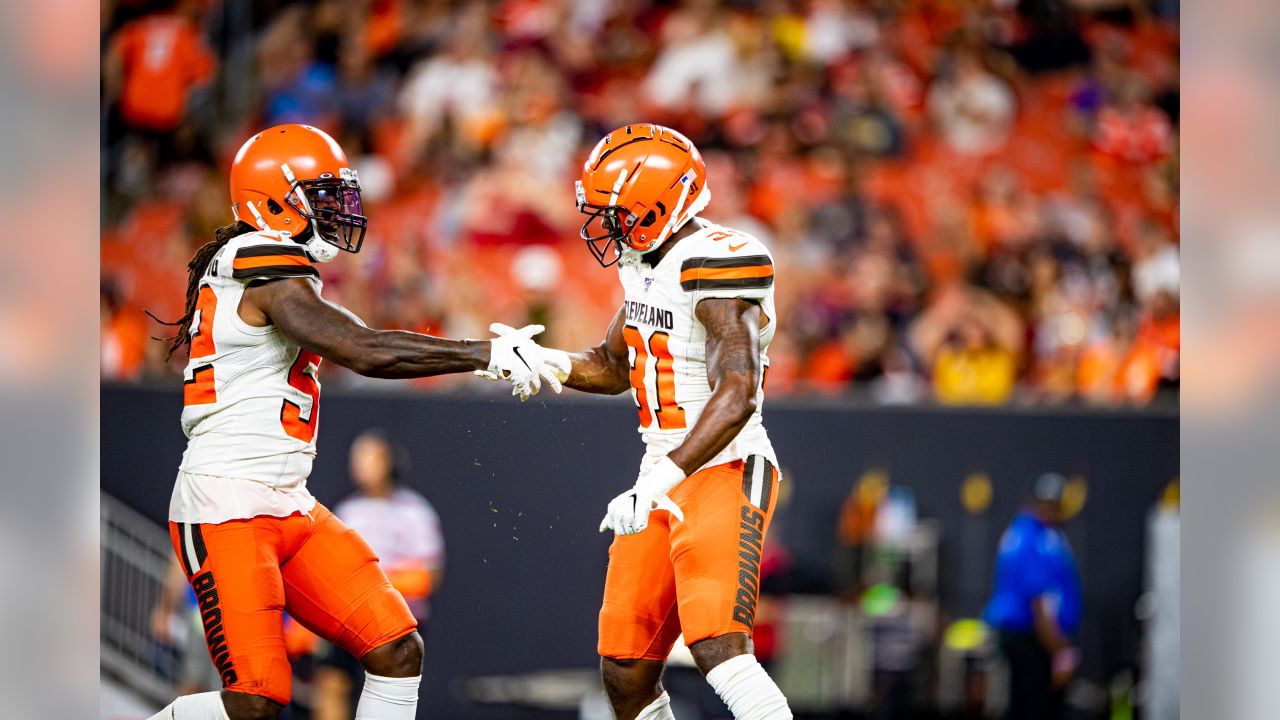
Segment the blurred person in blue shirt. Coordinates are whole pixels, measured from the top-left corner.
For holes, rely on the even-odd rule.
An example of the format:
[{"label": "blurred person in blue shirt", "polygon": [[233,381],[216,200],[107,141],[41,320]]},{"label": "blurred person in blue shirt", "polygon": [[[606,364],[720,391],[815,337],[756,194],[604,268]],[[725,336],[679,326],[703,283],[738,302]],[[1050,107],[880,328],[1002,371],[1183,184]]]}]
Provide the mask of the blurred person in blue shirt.
[{"label": "blurred person in blue shirt", "polygon": [[1001,650],[1009,666],[1009,703],[1005,716],[1006,720],[1053,720],[1063,715],[1063,691],[1078,665],[1078,652],[1070,640],[1079,628],[1082,614],[1082,586],[1073,553],[1060,527],[1066,478],[1053,472],[1036,478],[1028,504],[1013,519],[1001,539],[996,560],[993,592],[984,613],[985,622],[997,631]]}]

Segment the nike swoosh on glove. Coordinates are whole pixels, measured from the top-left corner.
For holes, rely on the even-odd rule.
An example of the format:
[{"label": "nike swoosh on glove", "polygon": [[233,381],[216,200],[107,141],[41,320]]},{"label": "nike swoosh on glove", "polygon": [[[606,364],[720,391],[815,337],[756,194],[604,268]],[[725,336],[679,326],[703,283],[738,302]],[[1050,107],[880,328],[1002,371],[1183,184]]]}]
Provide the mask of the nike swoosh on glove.
[{"label": "nike swoosh on glove", "polygon": [[567,353],[559,350],[544,348],[533,341],[532,337],[544,331],[543,325],[529,325],[518,329],[499,323],[492,323],[489,329],[498,336],[491,340],[491,358],[488,370],[475,371],[475,375],[492,380],[506,379],[513,384],[513,395],[517,395],[526,400],[540,390],[542,381],[546,380],[556,393],[560,393],[571,368],[571,361]]}]

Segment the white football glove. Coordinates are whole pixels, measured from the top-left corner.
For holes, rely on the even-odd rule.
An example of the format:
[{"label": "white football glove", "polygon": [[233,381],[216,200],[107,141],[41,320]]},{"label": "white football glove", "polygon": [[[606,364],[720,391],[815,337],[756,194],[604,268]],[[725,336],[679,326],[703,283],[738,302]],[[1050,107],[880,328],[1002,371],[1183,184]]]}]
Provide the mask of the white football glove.
[{"label": "white football glove", "polygon": [[653,465],[643,470],[634,487],[619,495],[610,502],[606,513],[599,527],[601,533],[611,528],[616,535],[627,535],[641,532],[647,528],[650,514],[655,509],[669,511],[677,520],[684,521],[683,511],[666,495],[685,478],[685,473],[668,457],[664,456]]},{"label": "white football glove", "polygon": [[489,329],[498,336],[491,340],[491,357],[488,369],[475,371],[475,375],[491,380],[505,379],[513,384],[513,395],[518,395],[523,402],[540,390],[542,379],[546,380],[557,393],[561,393],[563,381],[567,379],[571,365],[568,354],[562,351],[543,348],[531,339],[545,329],[542,325],[528,325],[518,330],[501,323],[492,323]]}]

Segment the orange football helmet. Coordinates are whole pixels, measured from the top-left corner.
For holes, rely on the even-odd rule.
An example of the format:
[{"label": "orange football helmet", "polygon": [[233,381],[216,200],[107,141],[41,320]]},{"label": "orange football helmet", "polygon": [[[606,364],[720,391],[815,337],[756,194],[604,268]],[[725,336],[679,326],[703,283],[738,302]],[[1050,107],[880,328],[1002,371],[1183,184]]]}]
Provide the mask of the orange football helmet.
[{"label": "orange football helmet", "polygon": [[318,261],[330,261],[341,251],[359,252],[367,227],[367,220],[362,213],[360,186],[356,172],[348,167],[347,157],[336,141],[323,131],[308,125],[288,124],[270,128],[253,136],[240,148],[231,166],[230,187],[233,214],[236,218],[260,229],[287,232]]},{"label": "orange football helmet", "polygon": [[[618,261],[628,249],[636,253],[650,253],[707,206],[710,200],[705,164],[698,150],[684,135],[669,128],[646,123],[625,126],[606,135],[594,148],[584,164],[581,179],[575,184],[579,212],[589,215],[579,232],[596,258],[605,267]],[[609,259],[609,248],[615,251]]]}]

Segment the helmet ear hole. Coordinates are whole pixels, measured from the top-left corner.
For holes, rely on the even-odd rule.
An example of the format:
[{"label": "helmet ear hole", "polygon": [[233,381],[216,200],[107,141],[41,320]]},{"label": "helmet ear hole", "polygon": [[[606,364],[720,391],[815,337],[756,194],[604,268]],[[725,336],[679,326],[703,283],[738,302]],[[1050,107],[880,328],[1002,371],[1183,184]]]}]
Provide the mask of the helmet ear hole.
[{"label": "helmet ear hole", "polygon": [[273,215],[277,215],[283,213],[283,207],[273,199],[267,199],[267,208]]},{"label": "helmet ear hole", "polygon": [[655,211],[651,210],[648,213],[640,223],[640,227],[649,227],[656,221],[657,217]]}]

